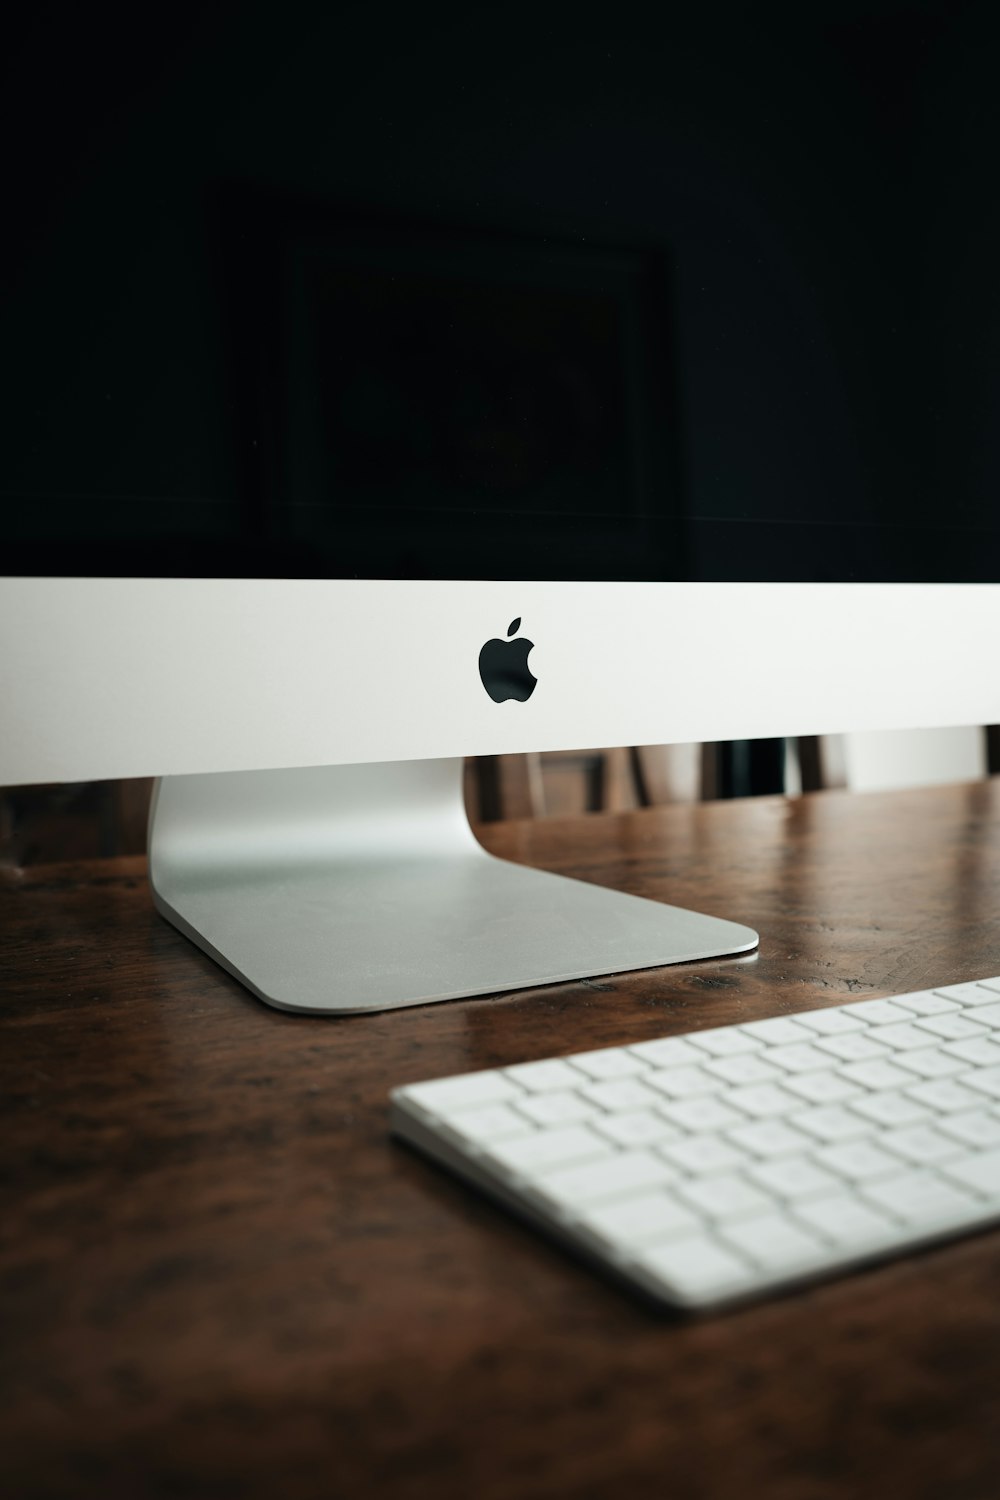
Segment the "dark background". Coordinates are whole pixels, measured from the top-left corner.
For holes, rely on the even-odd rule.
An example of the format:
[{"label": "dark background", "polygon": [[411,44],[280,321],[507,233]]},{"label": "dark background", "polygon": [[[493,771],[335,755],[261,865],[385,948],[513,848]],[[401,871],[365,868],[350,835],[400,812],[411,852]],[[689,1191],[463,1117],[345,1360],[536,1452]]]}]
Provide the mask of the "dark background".
[{"label": "dark background", "polygon": [[[755,578],[997,579],[998,361],[997,55],[991,5],[912,3],[708,4],[693,6],[204,6],[195,14],[41,5],[5,24],[0,104],[5,151],[0,320],[3,571]],[[384,289],[419,261],[423,282],[401,315]],[[385,328],[422,319],[423,341],[387,353]],[[511,357],[498,377],[498,330]]]}]

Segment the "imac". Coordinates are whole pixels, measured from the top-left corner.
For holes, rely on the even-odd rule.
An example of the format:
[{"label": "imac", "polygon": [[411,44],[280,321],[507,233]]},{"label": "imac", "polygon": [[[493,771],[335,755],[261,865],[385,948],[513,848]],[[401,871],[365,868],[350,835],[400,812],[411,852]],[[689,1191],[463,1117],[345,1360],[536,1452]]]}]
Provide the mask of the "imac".
[{"label": "imac", "polygon": [[[735,7],[738,45],[719,53],[717,24],[661,16],[647,37],[623,21],[613,46],[602,17],[597,80],[584,28],[561,41],[580,66],[492,37],[480,87],[455,95],[468,41],[427,19],[423,67],[385,49],[378,19],[358,18],[352,52],[332,11],[310,31],[252,24],[165,50],[158,85],[140,100],[112,53],[80,31],[86,98],[54,87],[51,120],[12,187],[0,316],[5,430],[0,456],[0,784],[157,776],[149,877],[158,910],[270,1005],[325,1014],[386,1009],[633,968],[751,952],[758,940],[753,910],[696,914],[501,862],[479,848],[464,818],[460,770],[464,755],[997,722],[1000,565],[990,441],[974,426],[993,387],[966,351],[962,297],[994,284],[987,239],[927,310],[949,250],[928,218],[922,185],[958,115],[941,108],[932,150],[914,124],[911,167],[896,173],[918,80],[878,78],[878,108],[856,107],[857,82],[817,14],[773,43]],[[981,131],[955,147],[973,180],[988,181],[992,144]],[[941,221],[961,222],[967,203],[950,178],[935,190]],[[100,97],[112,124],[93,139],[76,127]],[[46,47],[26,20],[23,80]],[[510,99],[522,100],[526,135],[510,119]]]}]

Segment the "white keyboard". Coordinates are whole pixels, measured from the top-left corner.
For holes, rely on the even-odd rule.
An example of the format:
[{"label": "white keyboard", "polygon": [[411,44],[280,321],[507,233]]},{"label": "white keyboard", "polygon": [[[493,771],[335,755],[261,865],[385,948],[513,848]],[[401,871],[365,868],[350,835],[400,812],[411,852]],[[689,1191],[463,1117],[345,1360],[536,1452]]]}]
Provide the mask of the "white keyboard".
[{"label": "white keyboard", "polygon": [[392,1092],[392,1129],[396,1134],[542,1228],[660,1300],[694,1309],[716,1306],[894,1254],[1000,1220],[1000,977],[957,985],[415,1084]]}]

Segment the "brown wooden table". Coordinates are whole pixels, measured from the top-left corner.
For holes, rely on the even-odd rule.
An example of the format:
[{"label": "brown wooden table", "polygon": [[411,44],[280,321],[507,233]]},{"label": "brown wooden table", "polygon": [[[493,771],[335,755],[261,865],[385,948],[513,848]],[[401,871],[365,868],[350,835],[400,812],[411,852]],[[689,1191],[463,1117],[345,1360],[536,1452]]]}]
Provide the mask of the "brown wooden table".
[{"label": "brown wooden table", "polygon": [[388,1138],[385,1095],[398,1082],[1000,973],[1000,783],[915,792],[725,803],[494,828],[488,842],[501,854],[753,924],[762,932],[760,955],[368,1017],[326,1021],[267,1010],[153,913],[141,858],[48,867],[4,876],[0,1147],[0,1493],[6,1496],[409,1497],[661,1496],[759,1500],[1000,1497],[1000,1234],[985,1235],[721,1317],[693,1323],[654,1312]]}]

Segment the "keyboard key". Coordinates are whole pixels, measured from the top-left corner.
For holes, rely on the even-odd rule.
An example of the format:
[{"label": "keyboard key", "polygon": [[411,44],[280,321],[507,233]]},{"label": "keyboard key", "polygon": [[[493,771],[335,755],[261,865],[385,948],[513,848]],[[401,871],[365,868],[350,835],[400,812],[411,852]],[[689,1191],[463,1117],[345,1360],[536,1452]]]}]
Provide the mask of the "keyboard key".
[{"label": "keyboard key", "polygon": [[490,1160],[506,1170],[519,1175],[539,1172],[573,1163],[612,1156],[613,1148],[610,1143],[583,1126],[553,1130],[539,1130],[527,1136],[492,1143],[487,1153]]},{"label": "keyboard key", "polygon": [[607,1159],[590,1162],[550,1172],[528,1184],[527,1191],[530,1196],[564,1208],[584,1207],[602,1200],[625,1197],[639,1190],[666,1184],[674,1179],[659,1157],[649,1152],[636,1150],[618,1153]]},{"label": "keyboard key", "polygon": [[960,1041],[975,1037],[984,1037],[987,1033],[987,1026],[981,1023],[989,1013],[988,1009],[979,1013],[974,1020],[962,1015],[944,1015],[917,1018],[915,1026],[947,1041]]},{"label": "keyboard key", "polygon": [[887,1132],[880,1137],[880,1143],[889,1151],[917,1165],[934,1165],[960,1154],[961,1148],[958,1142],[929,1125],[916,1125],[899,1130]]},{"label": "keyboard key", "polygon": [[922,1016],[961,1012],[961,1006],[955,1001],[945,999],[929,990],[893,997],[893,1004],[902,1007],[915,1014]]},{"label": "keyboard key", "polygon": [[589,1102],[576,1093],[565,1092],[561,1093],[524,1095],[517,1103],[515,1107],[536,1124],[542,1126],[566,1125],[582,1121],[598,1114],[597,1106]]},{"label": "keyboard key", "polygon": [[796,1128],[825,1143],[830,1143],[858,1138],[871,1132],[871,1125],[862,1116],[845,1106],[834,1105],[825,1107],[818,1107],[797,1113],[790,1122]]},{"label": "keyboard key", "polygon": [[857,1086],[832,1071],[811,1072],[785,1078],[783,1086],[809,1102],[819,1104],[839,1103],[857,1096],[861,1093]]},{"label": "keyboard key", "polygon": [[947,1043],[943,1050],[950,1056],[955,1057],[972,1066],[981,1067],[1000,1065],[1000,1047],[989,1035],[964,1041]]},{"label": "keyboard key", "polygon": [[797,1225],[785,1214],[772,1213],[754,1217],[728,1221],[720,1231],[721,1237],[749,1259],[765,1270],[779,1270],[800,1266],[804,1268],[824,1257],[822,1243],[803,1226]]},{"label": "keyboard key", "polygon": [[992,1150],[979,1153],[950,1162],[942,1169],[950,1178],[990,1199],[1000,1198],[1000,1150]]},{"label": "keyboard key", "polygon": [[929,1229],[968,1217],[975,1204],[971,1197],[929,1171],[914,1170],[893,1178],[881,1178],[864,1189],[865,1195],[878,1207],[885,1209],[908,1224]]},{"label": "keyboard key", "polygon": [[773,1048],[767,1054],[768,1061],[789,1073],[799,1074],[830,1068],[830,1058],[817,1047],[810,1044],[792,1044]]},{"label": "keyboard key", "polygon": [[751,1167],[748,1172],[749,1177],[775,1195],[784,1198],[791,1199],[828,1193],[836,1189],[839,1184],[834,1176],[805,1157],[780,1157]]},{"label": "keyboard key", "polygon": [[747,1156],[734,1145],[718,1135],[688,1136],[676,1142],[666,1144],[659,1148],[661,1155],[683,1171],[690,1174],[704,1174],[727,1171],[742,1167],[748,1160]]},{"label": "keyboard key", "polygon": [[963,1061],[936,1047],[895,1054],[894,1061],[901,1068],[925,1078],[942,1078],[952,1076],[964,1070],[968,1066]]},{"label": "keyboard key", "polygon": [[[912,1097],[914,1089],[909,1089],[905,1092],[885,1091],[859,1097],[850,1101],[849,1108],[879,1125],[890,1126],[902,1126],[930,1118],[930,1110]],[[924,1087],[918,1084],[915,1088]]]},{"label": "keyboard key", "polygon": [[791,1154],[803,1153],[811,1147],[813,1143],[810,1138],[780,1119],[761,1119],[740,1126],[729,1131],[729,1138],[738,1146],[756,1156],[767,1158]]},{"label": "keyboard key", "polygon": [[678,1066],[664,1071],[656,1071],[646,1075],[645,1081],[668,1098],[680,1099],[723,1090],[724,1082],[707,1071],[697,1067]]},{"label": "keyboard key", "polygon": [[884,1058],[888,1055],[885,1047],[872,1040],[873,1028],[865,1029],[818,1039],[816,1045],[824,1051],[846,1062],[860,1061],[876,1058]]},{"label": "keyboard key", "polygon": [[863,1031],[866,1023],[859,1017],[847,1014],[841,1007],[832,1007],[798,1015],[796,1019],[798,1024],[824,1036],[836,1036]]},{"label": "keyboard key", "polygon": [[570,1056],[566,1060],[571,1066],[578,1069],[594,1080],[628,1077],[644,1072],[646,1064],[634,1052],[623,1048],[605,1048]]},{"label": "keyboard key", "polygon": [[465,1108],[479,1108],[487,1104],[511,1101],[523,1097],[522,1090],[500,1072],[484,1071],[436,1080],[408,1086],[402,1091],[407,1099],[432,1113],[449,1116]]},{"label": "keyboard key", "polygon": [[774,1207],[774,1200],[741,1177],[734,1174],[721,1175],[681,1181],[674,1190],[679,1197],[710,1218],[718,1220],[765,1211]]},{"label": "keyboard key", "polygon": [[994,980],[982,982],[971,982],[935,989],[934,993],[944,998],[951,999],[963,1005],[979,1005],[983,1003],[982,997],[984,984],[988,989],[998,983]]},{"label": "keyboard key", "polygon": [[661,1242],[681,1234],[689,1234],[702,1228],[698,1217],[666,1193],[656,1192],[611,1201],[588,1208],[581,1221],[581,1227],[610,1246],[627,1248],[652,1242]]},{"label": "keyboard key", "polygon": [[888,1000],[877,999],[850,1003],[842,1008],[846,1014],[863,1020],[872,1025],[885,1025],[895,1022],[904,1022],[913,1018],[911,1013]]},{"label": "keyboard key", "polygon": [[713,1095],[707,1095],[669,1103],[661,1103],[659,1111],[664,1117],[684,1130],[694,1133],[716,1132],[738,1126],[746,1117]]},{"label": "keyboard key", "polygon": [[[961,1003],[964,1008],[979,1021],[981,1009],[986,1008],[994,1009],[1000,1002],[1000,995],[995,984],[988,987],[982,984],[975,984],[964,997]],[[995,1017],[992,1024],[996,1024]]]},{"label": "keyboard key", "polygon": [[753,1055],[740,1055],[730,1057],[718,1058],[706,1064],[707,1070],[714,1076],[734,1085],[747,1085],[773,1081],[783,1076],[781,1069],[764,1060],[763,1056]]},{"label": "keyboard key", "polygon": [[817,1162],[841,1176],[853,1181],[863,1181],[879,1176],[899,1172],[899,1157],[893,1157],[868,1140],[853,1140],[825,1147],[815,1153]]},{"label": "keyboard key", "polygon": [[926,1081],[916,1085],[906,1091],[910,1098],[940,1113],[948,1113],[974,1109],[980,1104],[980,1097],[953,1078]]},{"label": "keyboard key", "polygon": [[628,1050],[645,1064],[658,1069],[665,1069],[681,1065],[692,1065],[704,1061],[704,1054],[683,1038],[666,1038],[633,1045]]},{"label": "keyboard key", "polygon": [[869,1031],[868,1036],[878,1042],[881,1047],[895,1052],[906,1051],[933,1045],[934,1039],[920,1029],[922,1023],[915,1017],[909,1021],[885,1026],[874,1027]]},{"label": "keyboard key", "polygon": [[1000,1003],[997,1003],[997,998],[994,994],[993,1001],[990,1005],[970,1010],[968,1014],[978,1024],[984,1025],[993,1030],[1000,1028]]},{"label": "keyboard key", "polygon": [[895,1064],[900,1060],[897,1054],[893,1062],[874,1060],[848,1064],[838,1070],[841,1076],[867,1090],[896,1089],[912,1082],[912,1078]]},{"label": "keyboard key", "polygon": [[681,1131],[665,1119],[662,1114],[651,1110],[603,1115],[599,1115],[591,1121],[591,1128],[622,1147],[652,1145],[680,1138]]},{"label": "keyboard key", "polygon": [[834,1244],[844,1249],[857,1251],[876,1247],[898,1237],[898,1227],[872,1207],[851,1194],[845,1192],[824,1198],[816,1198],[799,1201],[795,1205],[795,1217],[805,1221]]},{"label": "keyboard key", "polygon": [[962,1075],[961,1082],[970,1088],[990,1097],[1000,1099],[1000,1066],[969,1071]]},{"label": "keyboard key", "polygon": [[500,1104],[478,1109],[467,1109],[445,1121],[444,1129],[450,1137],[473,1146],[485,1144],[512,1136],[524,1135],[533,1128],[529,1121],[506,1105]]},{"label": "keyboard key", "polygon": [[787,1114],[801,1106],[801,1100],[775,1084],[764,1083],[743,1088],[735,1088],[726,1094],[724,1101],[754,1118],[762,1118]]},{"label": "keyboard key", "polygon": [[561,1060],[543,1060],[514,1066],[504,1069],[506,1077],[530,1092],[553,1092],[576,1088],[581,1081],[577,1072]]},{"label": "keyboard key", "polygon": [[808,1028],[799,1025],[797,1021],[778,1017],[742,1025],[740,1029],[746,1035],[769,1046],[778,1046],[799,1042],[807,1042],[813,1040]]},{"label": "keyboard key", "polygon": [[671,1241],[644,1251],[637,1262],[640,1267],[683,1301],[712,1297],[717,1298],[740,1291],[751,1279],[748,1264],[706,1234]]},{"label": "keyboard key", "polygon": [[585,1099],[609,1112],[652,1108],[659,1100],[659,1094],[645,1085],[639,1078],[619,1078],[583,1086],[579,1091]]},{"label": "keyboard key", "polygon": [[983,1108],[963,1114],[950,1116],[941,1120],[940,1127],[942,1131],[973,1147],[986,1147],[1000,1145],[1000,1119]]},{"label": "keyboard key", "polygon": [[689,1040],[692,1045],[715,1056],[724,1057],[745,1054],[759,1049],[763,1044],[738,1027],[724,1027],[690,1034]]}]

